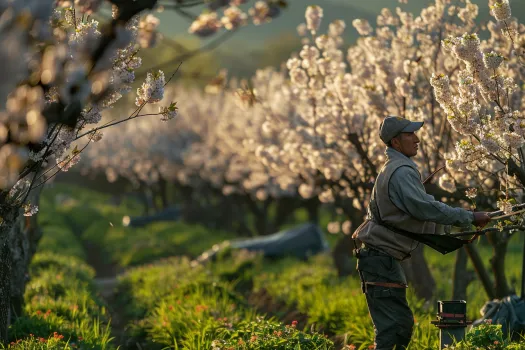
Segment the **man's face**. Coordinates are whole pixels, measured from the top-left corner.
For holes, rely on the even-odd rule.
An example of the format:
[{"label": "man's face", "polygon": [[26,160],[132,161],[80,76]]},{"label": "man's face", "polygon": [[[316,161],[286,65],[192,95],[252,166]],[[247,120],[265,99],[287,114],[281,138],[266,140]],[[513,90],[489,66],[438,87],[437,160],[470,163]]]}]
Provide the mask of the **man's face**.
[{"label": "man's face", "polygon": [[417,155],[418,149],[418,145],[420,141],[416,134],[413,132],[408,133],[402,133],[395,137],[392,141],[392,147],[401,153],[408,157],[413,157]]}]

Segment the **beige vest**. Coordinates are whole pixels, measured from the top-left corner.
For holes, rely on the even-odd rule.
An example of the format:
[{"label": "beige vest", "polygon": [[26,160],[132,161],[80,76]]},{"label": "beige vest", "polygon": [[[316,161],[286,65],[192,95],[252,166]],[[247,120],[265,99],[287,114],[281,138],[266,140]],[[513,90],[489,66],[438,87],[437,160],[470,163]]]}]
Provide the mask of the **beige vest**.
[{"label": "beige vest", "polygon": [[[438,230],[442,229],[442,225],[437,225],[432,222],[426,222],[417,220],[396,207],[391,200],[388,192],[390,179],[394,172],[401,167],[405,166],[409,166],[419,172],[415,164],[407,158],[401,156],[399,157],[389,158],[379,173],[375,183],[372,198],[374,198],[374,194],[381,218],[384,222],[392,226],[414,233],[436,233],[436,229]],[[354,232],[353,237],[361,241],[386,253],[399,260],[403,260],[410,257],[410,253],[417,247],[418,242],[409,238],[396,233],[376,223],[371,220],[370,208],[367,220]]]}]

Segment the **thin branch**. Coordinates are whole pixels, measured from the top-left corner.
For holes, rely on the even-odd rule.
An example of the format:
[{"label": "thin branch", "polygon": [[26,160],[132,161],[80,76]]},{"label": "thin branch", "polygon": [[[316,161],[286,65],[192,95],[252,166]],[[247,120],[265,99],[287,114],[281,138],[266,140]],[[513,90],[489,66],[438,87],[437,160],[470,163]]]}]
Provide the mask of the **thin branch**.
[{"label": "thin branch", "polygon": [[195,21],[198,17],[186,11],[179,7],[177,8],[173,8],[172,10],[176,12],[181,16],[190,20],[191,20],[191,22]]},{"label": "thin branch", "polygon": [[[23,204],[27,199],[33,187],[40,168],[43,163],[46,159],[46,158],[49,154],[50,148],[57,138],[61,130],[63,125],[60,125],[60,126],[53,139],[47,146],[47,147],[41,160],[37,163],[38,165],[36,169],[34,170],[34,174],[28,190],[21,203]],[[58,125],[56,124],[55,124],[52,129],[50,135],[50,137]]]},{"label": "thin branch", "polygon": [[[58,168],[60,169],[58,170],[49,177],[46,179],[45,179],[36,186],[35,185],[35,189],[42,186],[46,183],[48,182],[48,180],[52,178],[61,171],[62,171],[62,168]],[[91,142],[91,140],[86,143],[86,145],[74,156],[76,156],[82,153],[87,147]],[[75,157],[73,156],[65,163],[64,163],[63,167],[67,166],[73,159]]]},{"label": "thin branch", "polygon": [[[112,122],[109,123],[99,127],[92,129],[89,131],[81,135],[76,137],[73,141],[75,141],[87,135],[112,126],[143,116],[161,115],[161,113],[157,113],[143,114],[144,115],[139,114],[140,112],[147,103],[147,101],[145,101],[127,118],[118,121]],[[182,64],[182,61],[177,68],[167,81],[163,86],[165,87],[172,79],[178,71],[179,69]]]},{"label": "thin branch", "polygon": [[[89,131],[81,135],[74,139],[74,141],[75,141],[89,134],[94,133],[100,130],[104,129],[108,127],[114,126],[122,123],[128,121],[135,119],[138,117],[142,116],[144,115],[137,115],[135,116],[131,116],[125,119],[120,120],[103,126],[92,129]],[[149,115],[160,115],[160,113],[156,114],[146,114]]]},{"label": "thin branch", "polygon": [[525,230],[525,226],[521,225],[509,225],[501,228],[493,227],[475,231],[470,231],[454,233],[449,234],[449,236],[457,237],[464,236],[471,236],[475,235],[476,236],[489,233],[492,232],[497,232],[513,230]]},{"label": "thin branch", "polygon": [[189,2],[185,3],[169,4],[158,4],[163,7],[165,8],[163,9],[173,10],[183,8],[193,7],[206,4],[205,3],[205,2],[200,0],[197,0]]}]

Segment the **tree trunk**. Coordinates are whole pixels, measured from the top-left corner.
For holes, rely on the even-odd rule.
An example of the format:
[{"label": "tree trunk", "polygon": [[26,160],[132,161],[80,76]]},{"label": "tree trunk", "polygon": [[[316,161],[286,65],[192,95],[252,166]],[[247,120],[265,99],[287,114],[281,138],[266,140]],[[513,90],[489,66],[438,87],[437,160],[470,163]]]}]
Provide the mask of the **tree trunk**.
[{"label": "tree trunk", "polygon": [[[11,275],[12,259],[7,237],[4,237],[4,239],[0,253],[0,325],[0,343],[3,345],[7,345],[8,341],[8,328],[10,323],[11,287]],[[4,218],[4,220],[4,226],[6,223]]]},{"label": "tree trunk", "polygon": [[353,256],[352,252],[355,247],[352,239],[350,235],[344,235],[337,243],[332,252],[332,255],[337,272],[339,277],[343,277],[351,275],[356,274],[356,264],[357,260]]},{"label": "tree trunk", "polygon": [[234,219],[237,224],[235,228],[236,233],[241,236],[246,236],[251,234],[248,224],[247,219],[248,216],[246,212],[246,208],[244,204],[244,199],[239,195],[232,195],[231,198],[233,205],[232,210],[234,213]]},{"label": "tree trunk", "polygon": [[[333,259],[338,272],[338,276],[341,277],[356,274],[356,265],[357,261],[353,256],[353,249],[355,249],[355,245],[351,234],[347,235],[344,235],[336,244],[332,252]],[[353,223],[354,230],[362,224],[362,219],[363,215],[360,211],[356,210],[345,209],[345,212],[349,220]],[[340,203],[339,206],[345,208],[352,208],[349,203]]]},{"label": "tree trunk", "polygon": [[453,279],[453,283],[452,300],[467,300],[467,288],[470,282],[476,277],[472,275],[472,272],[467,270],[468,256],[467,252],[465,248],[462,248],[458,250],[457,249],[456,258]]},{"label": "tree trunk", "polygon": [[435,290],[436,284],[424,256],[424,244],[420,244],[411,254],[411,258],[402,262],[401,263],[403,267],[408,281],[414,289],[417,297],[428,301],[432,298]]},{"label": "tree trunk", "polygon": [[525,300],[525,238],[522,231],[520,237],[521,237],[523,241],[522,258],[522,270],[521,279],[522,277],[521,284],[521,299],[524,300]]},{"label": "tree trunk", "polygon": [[162,209],[166,209],[169,207],[168,192],[167,194],[168,189],[167,186],[167,181],[163,178],[161,177],[159,180],[159,192],[158,194],[160,197],[162,205]]},{"label": "tree trunk", "polygon": [[468,244],[463,246],[468,254],[473,264],[475,271],[483,286],[489,299],[493,300],[496,296],[496,293],[489,275],[477,250],[475,246],[471,244]]},{"label": "tree trunk", "polygon": [[494,287],[496,295],[496,298],[502,298],[509,295],[513,293],[507,281],[505,270],[505,259],[509,238],[507,233],[489,233],[487,236],[489,242],[493,247],[493,256],[490,261],[495,281]]},{"label": "tree trunk", "polygon": [[156,213],[160,211],[160,209],[157,203],[155,193],[153,189],[151,187],[147,186],[144,190],[146,197],[146,199],[150,207],[153,211],[153,213]]},{"label": "tree trunk", "polygon": [[236,220],[234,206],[234,200],[233,196],[227,196],[221,195],[219,199],[219,205],[215,210],[219,215],[215,216],[215,220],[218,224],[220,228],[229,231],[233,231],[236,223]]},{"label": "tree trunk", "polygon": [[276,231],[280,229],[286,222],[290,216],[298,207],[300,202],[294,198],[288,197],[283,197],[276,199],[276,210],[275,217],[272,224],[273,230]]},{"label": "tree trunk", "polygon": [[251,211],[254,216],[255,224],[255,229],[258,235],[264,235],[271,234],[270,228],[268,215],[269,207],[273,200],[271,198],[267,198],[259,207],[257,202],[248,196],[248,201],[250,204]]},{"label": "tree trunk", "polygon": [[317,196],[312,198],[307,200],[305,204],[305,207],[308,213],[308,218],[310,222],[317,224],[319,223],[319,211],[320,203]]},{"label": "tree trunk", "polygon": [[140,200],[143,206],[143,215],[149,215],[150,211],[150,207],[149,203],[148,196],[145,190],[141,189],[139,192]]},{"label": "tree trunk", "polygon": [[[28,269],[31,259],[35,252],[41,233],[37,225],[37,216],[26,217],[21,214],[21,209],[16,206],[10,206],[5,198],[1,201],[6,204],[0,214],[3,219],[3,223],[0,227],[0,240],[1,244],[0,259],[0,343],[7,344],[8,338],[8,328],[12,319],[20,316],[23,306],[23,297],[28,279]],[[34,205],[38,205],[41,187],[32,191],[28,198],[29,202]]]},{"label": "tree trunk", "polygon": [[192,200],[193,195],[192,195],[194,190],[189,186],[183,185],[179,187],[177,192],[180,194],[180,198],[178,199],[182,204],[182,219],[188,222],[192,222],[194,208],[194,204]]}]

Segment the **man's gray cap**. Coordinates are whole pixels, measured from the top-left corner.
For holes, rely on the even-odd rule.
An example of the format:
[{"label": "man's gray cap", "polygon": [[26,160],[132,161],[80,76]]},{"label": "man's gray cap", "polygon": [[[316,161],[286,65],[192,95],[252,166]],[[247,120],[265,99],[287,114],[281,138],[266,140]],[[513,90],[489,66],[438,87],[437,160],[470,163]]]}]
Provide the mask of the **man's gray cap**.
[{"label": "man's gray cap", "polygon": [[400,117],[391,116],[384,119],[380,126],[380,137],[382,141],[386,144],[399,134],[403,132],[414,132],[418,130],[423,126],[424,122],[413,122],[407,119]]}]

